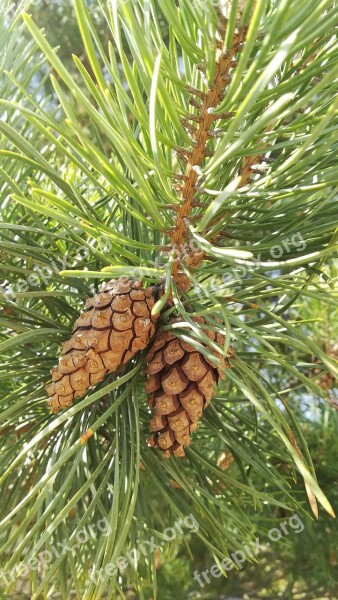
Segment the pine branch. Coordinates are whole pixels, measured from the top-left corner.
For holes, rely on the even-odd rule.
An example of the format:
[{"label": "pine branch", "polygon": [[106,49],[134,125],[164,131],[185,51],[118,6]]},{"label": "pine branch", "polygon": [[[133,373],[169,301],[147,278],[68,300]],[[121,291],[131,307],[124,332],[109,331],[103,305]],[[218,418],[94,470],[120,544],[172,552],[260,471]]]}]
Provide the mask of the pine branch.
[{"label": "pine branch", "polygon": [[[223,46],[238,18],[237,3],[219,2],[229,7],[228,31],[219,27],[213,0],[200,0],[204,10],[195,11],[188,0],[100,3],[100,11],[90,10],[85,0],[74,0],[78,21],[66,20],[86,56],[83,62],[64,59],[67,52],[55,50],[47,18],[46,36],[41,32],[38,9],[33,19],[25,16],[29,34],[20,19],[14,27],[2,10],[7,0],[0,5],[1,50],[0,105],[5,117],[0,120],[1,273],[4,284],[0,297],[1,351],[0,446],[3,502],[0,508],[3,557],[8,569],[67,540],[70,550],[51,561],[43,573],[32,573],[32,597],[59,593],[69,598],[68,586],[75,584],[79,600],[116,596],[129,584],[146,597],[156,596],[155,584],[167,590],[182,570],[172,557],[184,544],[170,544],[155,580],[153,556],[142,557],[138,564],[96,583],[86,581],[92,568],[104,569],[133,547],[154,536],[160,546],[165,529],[191,513],[199,530],[186,538],[195,556],[205,547],[205,565],[225,555],[288,516],[290,508],[304,515],[308,508],[303,478],[323,507],[330,511],[324,492],[336,510],[337,411],[334,404],[333,374],[338,371],[329,350],[337,337],[334,315],[337,305],[335,256],[337,103],[336,94],[338,44],[333,34],[338,18],[331,1],[307,3],[248,1],[240,23],[248,27],[243,48],[239,47],[227,67]],[[193,287],[182,301],[178,294],[180,270],[172,287],[176,306],[162,312],[161,325],[207,358],[205,333],[218,327],[225,339],[224,349],[235,342],[234,364],[205,413],[184,461],[162,461],[146,444],[149,419],[140,354],[112,382],[109,377],[62,413],[51,416],[42,386],[86,299],[97,291],[96,279],[135,274],[157,284],[164,275],[169,282],[171,264],[158,267],[159,249],[168,242],[175,208],[184,252],[188,235],[200,251],[185,257]],[[77,534],[105,518],[113,529],[112,535],[78,545]],[[173,148],[180,147],[185,171],[176,175],[181,206],[170,185],[178,161]],[[209,239],[226,224],[229,248],[212,247]],[[196,558],[185,565],[185,584],[174,597],[190,589]],[[193,84],[190,114],[179,122],[186,109],[184,82]],[[167,318],[178,312],[185,328],[175,330]],[[191,329],[191,315],[206,319],[207,327]],[[214,122],[223,120],[222,136],[215,142]],[[250,177],[261,162],[270,168],[259,177]],[[93,11],[104,20],[104,44]],[[15,438],[15,427],[28,423],[35,424]],[[213,258],[194,270],[205,250]],[[53,72],[53,96],[49,89],[47,60]],[[330,525],[329,517],[316,523],[323,533]],[[30,32],[47,58],[43,59],[32,42]],[[228,194],[227,186],[237,178],[237,188]],[[309,535],[305,547],[318,547]],[[7,286],[12,286],[14,296],[6,296]],[[313,372],[318,366],[326,382]],[[162,248],[171,255],[172,243]]]},{"label": "pine branch", "polygon": [[[237,175],[235,184],[233,187],[234,191],[244,187],[249,184],[253,173],[256,167],[258,167],[264,156],[264,153],[260,152],[259,154],[249,155],[243,158],[241,162],[241,167]],[[223,230],[222,236],[217,231],[208,238],[208,240],[211,243],[218,241],[220,237],[226,237],[231,237],[231,235]],[[211,230],[228,214],[223,212],[214,219],[209,225],[209,230]],[[263,135],[268,132],[272,129],[272,124],[265,129]],[[268,144],[264,144],[263,147]]]},{"label": "pine branch", "polygon": [[[222,115],[214,112],[224,98],[225,90],[231,79],[230,71],[235,65],[234,56],[239,53],[246,36],[246,27],[237,28],[234,33],[231,46],[228,51],[223,51],[224,37],[226,33],[225,21],[220,23],[216,45],[216,61],[214,78],[209,88],[205,93],[190,87],[186,89],[200,100],[200,103],[194,99],[194,103],[200,114],[189,114],[183,121],[193,139],[191,150],[182,149],[179,153],[186,160],[186,167],[180,192],[181,204],[177,211],[174,228],[171,234],[170,243],[172,248],[180,252],[186,240],[187,232],[187,224],[195,200],[196,192],[199,188],[198,181],[200,177],[200,169],[208,152],[207,147],[209,139],[218,135],[217,130],[213,130],[212,126],[215,121],[224,118],[229,118],[231,114]],[[198,260],[186,259],[185,262],[196,269],[203,259],[203,254],[199,253]],[[173,267],[172,275],[176,279],[179,269],[179,264],[177,260]]]}]

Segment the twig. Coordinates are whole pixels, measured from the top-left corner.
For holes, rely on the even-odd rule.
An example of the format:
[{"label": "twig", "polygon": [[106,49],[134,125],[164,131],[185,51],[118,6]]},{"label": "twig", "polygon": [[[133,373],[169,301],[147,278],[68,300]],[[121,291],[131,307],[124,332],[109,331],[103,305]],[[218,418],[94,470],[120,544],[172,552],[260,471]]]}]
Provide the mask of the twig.
[{"label": "twig", "polygon": [[[260,153],[260,154],[248,156],[243,158],[240,170],[238,174],[237,186],[233,189],[239,189],[246,186],[249,182],[253,172],[253,168],[261,163],[264,153]],[[224,214],[216,217],[209,225],[209,229],[212,229],[221,219],[224,215]],[[211,244],[217,238],[219,234],[217,233],[208,240]],[[270,125],[264,130],[263,135],[271,130],[272,126]]]},{"label": "twig", "polygon": [[[175,222],[170,241],[171,247],[180,251],[185,241],[189,217],[195,198],[196,184],[200,174],[200,168],[207,154],[207,144],[210,138],[219,134],[212,129],[216,117],[214,110],[224,97],[224,90],[230,80],[229,71],[234,66],[233,57],[238,53],[246,35],[246,28],[236,29],[230,50],[223,53],[223,44],[226,21],[221,19],[218,35],[222,34],[222,41],[217,38],[217,48],[215,74],[211,86],[206,93],[190,87],[186,90],[198,97],[201,102],[200,115],[188,115],[184,122],[192,120],[193,124],[187,129],[192,133],[193,141],[191,150],[180,149],[180,155],[184,157],[186,164],[184,178],[180,195],[182,202],[177,212]],[[179,265],[177,260],[174,264],[172,274],[174,278],[178,275]],[[201,258],[199,262],[203,261],[203,254],[201,253]]]}]

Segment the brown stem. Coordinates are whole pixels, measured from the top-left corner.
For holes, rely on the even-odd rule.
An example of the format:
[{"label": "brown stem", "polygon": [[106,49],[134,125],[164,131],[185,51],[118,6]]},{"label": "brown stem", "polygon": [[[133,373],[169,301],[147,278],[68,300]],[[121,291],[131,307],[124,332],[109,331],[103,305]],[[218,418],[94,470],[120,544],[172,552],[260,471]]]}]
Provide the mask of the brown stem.
[{"label": "brown stem", "polygon": [[[259,153],[261,154],[248,156],[243,158],[240,170],[238,174],[238,180],[235,189],[239,189],[242,187],[246,186],[249,182],[253,171],[253,167],[257,166],[261,162],[264,155],[263,153]],[[223,212],[223,214],[216,217],[209,225],[209,229],[211,229],[219,222],[221,218],[225,216]],[[217,233],[208,240],[211,243],[217,238],[219,234]],[[273,128],[270,124],[264,131],[264,134],[268,132]]]},{"label": "brown stem", "polygon": [[[199,176],[199,168],[202,164],[207,154],[207,144],[210,137],[217,134],[212,131],[215,118],[213,111],[220,103],[224,96],[224,90],[229,81],[229,72],[233,65],[233,59],[246,35],[246,28],[235,31],[231,47],[227,52],[222,52],[223,43],[217,42],[217,55],[215,73],[211,86],[206,93],[188,88],[188,90],[201,98],[200,116],[193,115],[193,123],[196,128],[193,134],[193,145],[191,150],[185,152],[186,164],[183,183],[180,195],[182,202],[177,212],[175,222],[170,241],[171,247],[180,251],[185,241],[187,230],[187,223],[194,201],[196,191],[195,187]],[[173,277],[177,276],[179,269],[179,262],[175,261],[173,268]],[[222,27],[222,37],[224,38],[224,27]],[[191,120],[192,115],[188,115],[188,120]]]}]

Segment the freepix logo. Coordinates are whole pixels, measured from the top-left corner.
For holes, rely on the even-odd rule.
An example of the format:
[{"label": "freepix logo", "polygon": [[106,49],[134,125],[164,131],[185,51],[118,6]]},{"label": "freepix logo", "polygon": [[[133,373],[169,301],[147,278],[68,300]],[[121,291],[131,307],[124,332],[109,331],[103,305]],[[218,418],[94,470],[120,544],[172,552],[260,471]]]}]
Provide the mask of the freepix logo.
[{"label": "freepix logo", "polygon": [[137,564],[142,557],[146,557],[154,553],[156,549],[163,548],[167,542],[171,542],[176,539],[181,538],[188,533],[194,533],[198,531],[199,525],[193,514],[189,514],[184,518],[176,521],[173,527],[169,527],[164,530],[161,535],[162,541],[156,544],[154,535],[148,540],[138,541],[137,545],[126,552],[126,554],[117,558],[115,562],[109,563],[100,569],[93,569],[90,575],[90,581],[96,584],[117,575],[118,571],[124,573],[130,564],[134,570],[137,568]]},{"label": "freepix logo", "polygon": [[234,569],[242,569],[246,561],[255,558],[261,550],[268,548],[271,544],[277,542],[283,537],[287,536],[290,532],[301,533],[304,529],[304,525],[299,516],[295,513],[288,519],[280,523],[278,527],[273,528],[268,531],[268,537],[270,541],[266,540],[262,542],[257,538],[248,544],[243,544],[241,548],[231,553],[228,557],[224,557],[218,564],[214,563],[210,568],[200,572],[195,570],[193,577],[201,589],[211,582],[211,578],[218,578]]},{"label": "freepix logo", "polygon": [[70,540],[64,539],[49,547],[49,550],[44,550],[37,555],[19,563],[12,569],[7,571],[3,569],[0,572],[0,579],[1,577],[7,586],[17,581],[18,577],[27,578],[30,571],[40,571],[47,568],[54,561],[62,555],[75,550],[83,544],[88,543],[91,539],[96,540],[102,536],[108,537],[112,530],[110,524],[106,518],[102,518],[94,524],[89,525],[89,526],[78,531],[74,537],[75,541],[70,542]]},{"label": "freepix logo", "polygon": [[[42,266],[32,265],[33,271],[25,278],[18,279],[13,285],[8,281],[0,282],[0,294],[9,302],[15,302],[17,294],[25,293],[32,288],[39,288],[43,283],[46,287],[54,277],[58,275],[60,271],[75,268],[89,257],[93,249],[83,245],[77,249],[77,254],[72,258],[65,254],[59,258],[57,263],[52,259],[48,265]],[[211,278],[208,283],[209,292],[216,292],[221,290],[222,286],[227,285],[233,281],[243,285],[246,275],[261,267],[271,268],[277,268],[281,265],[276,261],[293,250],[300,252],[306,249],[306,243],[300,232],[288,237],[270,248],[270,256],[273,261],[262,261],[261,253],[252,257],[248,264],[238,265],[223,274],[220,280],[218,275]],[[142,278],[146,276],[153,276],[154,268],[164,275],[164,265],[168,263],[172,252],[162,252],[161,259],[159,255],[155,260],[151,260],[133,269],[129,276],[135,279]],[[184,255],[192,253],[196,256],[203,253],[196,240],[192,239],[180,248],[175,248],[175,255],[172,262],[181,262]],[[95,241],[97,249],[101,252],[109,253],[112,247],[110,240],[107,236],[101,235]],[[200,295],[201,289],[195,289],[196,293]]]}]

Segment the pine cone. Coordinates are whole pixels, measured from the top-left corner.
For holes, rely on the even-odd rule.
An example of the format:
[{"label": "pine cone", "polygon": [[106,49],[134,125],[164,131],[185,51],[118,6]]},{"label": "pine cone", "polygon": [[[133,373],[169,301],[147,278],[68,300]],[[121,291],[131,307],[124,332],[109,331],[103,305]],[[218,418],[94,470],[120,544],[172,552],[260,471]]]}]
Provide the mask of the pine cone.
[{"label": "pine cone", "polygon": [[114,372],[119,367],[127,363],[134,355],[138,351],[146,348],[155,332],[155,326],[158,316],[152,316],[151,311],[156,299],[156,286],[141,290],[141,283],[125,278],[121,278],[103,284],[95,296],[86,300],[85,310],[75,323],[71,338],[64,343],[58,365],[51,370],[52,382],[45,387],[49,397],[49,404],[53,413],[70,406],[75,398],[84,395],[88,389],[104,379],[106,374]]},{"label": "pine cone", "polygon": [[[161,331],[157,336],[147,357],[148,361],[146,391],[150,393],[149,406],[156,411],[150,423],[150,430],[153,434],[147,439],[149,446],[158,447],[163,451],[163,458],[169,458],[171,454],[180,457],[185,456],[184,447],[191,444],[190,434],[198,428],[197,423],[212,397],[219,379],[224,377],[224,370],[229,364],[219,352],[210,350],[221,361],[218,369],[215,364],[201,353],[197,351],[189,344],[181,340],[173,332]],[[219,345],[224,345],[224,337],[219,333],[204,329],[205,334]],[[193,319],[196,323],[207,324],[202,317]]]}]

